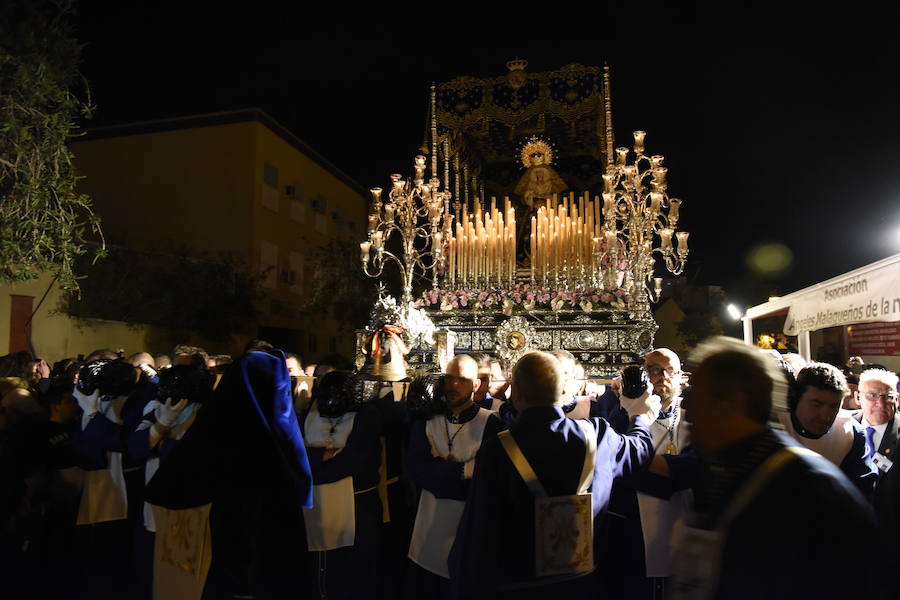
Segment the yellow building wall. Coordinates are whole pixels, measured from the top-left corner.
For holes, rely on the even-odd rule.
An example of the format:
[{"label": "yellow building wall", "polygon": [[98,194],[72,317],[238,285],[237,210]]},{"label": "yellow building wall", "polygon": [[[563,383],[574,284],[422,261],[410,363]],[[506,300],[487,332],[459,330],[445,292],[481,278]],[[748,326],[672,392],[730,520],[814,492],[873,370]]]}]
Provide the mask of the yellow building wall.
[{"label": "yellow building wall", "polygon": [[[59,305],[63,292],[56,284],[50,286],[53,276],[44,274],[35,280],[0,286],[0,355],[9,354],[11,295],[33,296],[33,308],[37,309],[31,324],[31,342],[37,357],[43,358],[51,364],[64,358],[76,357],[80,354],[86,355],[96,349],[105,348],[122,351],[127,355],[142,351],[158,354],[169,354],[176,344],[185,343],[202,347],[211,353],[226,353],[236,355],[240,353],[249,336],[236,336],[230,343],[215,343],[193,332],[176,331],[168,328],[142,324],[133,325],[122,322],[96,319],[77,319],[59,312]],[[50,289],[42,304],[38,305],[49,285]]]},{"label": "yellow building wall", "polygon": [[[314,359],[331,352],[333,337],[335,350],[352,357],[355,346],[354,328],[362,323],[346,324],[342,331],[334,315],[302,315],[299,311],[304,292],[316,268],[311,259],[314,249],[340,238],[354,244],[364,239],[367,199],[356,189],[259,121],[83,139],[72,144],[77,170],[85,176],[78,188],[92,197],[108,243],[135,249],[166,252],[185,250],[188,254],[212,257],[227,251],[245,260],[254,273],[266,268],[261,259],[264,243],[275,246],[274,275],[260,286],[264,295],[258,303],[258,325],[303,332],[303,347],[287,348]],[[263,176],[267,163],[278,170],[277,189],[267,189]],[[315,198],[325,198],[328,206],[323,214],[311,208]],[[298,199],[291,199],[286,192],[287,185],[298,185]],[[316,350],[310,350],[310,334],[316,337]],[[331,216],[336,210],[342,217],[337,223]],[[295,271],[293,280],[283,277]]]},{"label": "yellow building wall", "polygon": [[[331,339],[335,341],[335,350],[351,359],[355,350],[355,329],[363,323],[342,324],[332,315],[299,315],[304,291],[314,275],[315,265],[312,259],[314,250],[338,238],[354,245],[364,239],[367,202],[358,192],[310,157],[302,153],[267,127],[259,125],[256,130],[256,153],[254,217],[257,257],[262,253],[261,244],[267,242],[277,246],[279,276],[275,278],[275,287],[264,288],[268,296],[281,304],[282,308],[276,315],[270,302],[262,302],[260,323],[267,326],[303,330],[305,348],[291,349],[303,353],[308,361],[332,352]],[[271,198],[265,203],[266,186],[264,172],[267,163],[278,170],[278,211],[272,209]],[[292,285],[280,278],[281,271],[291,271],[291,252],[302,255],[304,262],[303,272],[296,274],[299,284]],[[285,193],[286,185],[300,185],[297,198],[290,198]],[[315,199],[325,199],[326,207],[323,212],[313,209]],[[310,351],[309,335],[316,336],[316,350]],[[331,217],[335,211],[341,216],[337,221]]]},{"label": "yellow building wall", "polygon": [[253,187],[253,141],[258,124],[249,122],[75,141],[71,144],[77,171],[85,177],[79,182],[79,189],[92,197],[95,211],[102,219],[102,227],[108,242],[136,249],[166,251],[185,249],[190,254],[215,256],[221,252],[233,252],[246,260],[250,258]]}]

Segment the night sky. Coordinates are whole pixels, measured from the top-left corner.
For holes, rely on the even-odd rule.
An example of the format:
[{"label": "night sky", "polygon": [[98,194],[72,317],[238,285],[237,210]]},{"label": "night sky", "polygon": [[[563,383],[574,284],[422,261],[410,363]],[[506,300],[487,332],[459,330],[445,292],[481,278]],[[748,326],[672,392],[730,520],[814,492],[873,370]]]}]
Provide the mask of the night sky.
[{"label": "night sky", "polygon": [[[366,187],[386,186],[390,172],[408,173],[424,133],[428,85],[461,75],[494,76],[506,73],[505,62],[517,56],[528,59],[530,72],[556,69],[566,64],[611,65],[615,145],[629,145],[631,130],[646,130],[648,154],[664,153],[669,171],[669,194],[684,199],[680,227],[692,231],[688,276],[693,283],[724,286],[731,301],[744,306],[762,302],[769,293],[787,293],[900,251],[900,116],[897,50],[874,47],[882,38],[798,24],[789,16],[748,8],[726,15],[711,15],[697,3],[640,14],[609,9],[594,19],[559,29],[549,23],[548,4],[528,18],[500,19],[497,26],[459,16],[440,21],[385,9],[380,19],[269,8],[261,4],[233,13],[185,13],[182,7],[166,10],[155,3],[142,11],[126,3],[82,3],[76,34],[85,45],[82,70],[90,83],[97,108],[94,126],[259,106]],[[791,265],[782,273],[762,274],[747,266],[752,249],[764,243],[783,244],[793,255]],[[439,43],[419,42],[431,22]]]}]

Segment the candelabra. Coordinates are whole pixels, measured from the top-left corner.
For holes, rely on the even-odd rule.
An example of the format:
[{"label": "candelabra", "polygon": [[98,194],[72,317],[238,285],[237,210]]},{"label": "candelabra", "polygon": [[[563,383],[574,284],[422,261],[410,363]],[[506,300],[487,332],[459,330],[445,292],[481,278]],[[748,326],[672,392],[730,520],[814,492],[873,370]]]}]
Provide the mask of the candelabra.
[{"label": "candelabra", "polygon": [[[431,268],[436,274],[443,268],[445,260],[444,244],[450,237],[452,229],[452,218],[449,206],[451,195],[448,191],[439,191],[441,183],[435,176],[425,183],[426,158],[420,155],[414,159],[415,177],[405,181],[400,174],[391,175],[392,185],[386,200],[382,202],[382,188],[372,188],[372,211],[368,217],[368,239],[360,243],[361,257],[364,272],[371,277],[381,277],[386,260],[393,260],[400,269],[403,289],[401,310],[405,312],[413,299],[412,286],[415,270],[419,269],[423,275]],[[400,247],[399,256],[387,250],[385,246],[394,233],[399,233]]]},{"label": "candelabra", "polygon": [[[611,163],[604,174],[602,245],[596,253],[602,262],[613,267],[606,270],[606,275],[624,270],[624,284],[639,313],[649,310],[649,303],[658,301],[661,291],[662,278],[654,277],[655,255],[660,256],[666,269],[677,276],[683,272],[688,252],[688,231],[676,232],[681,200],[667,196],[666,169],[662,164],[664,157],[660,155],[646,156],[644,152],[645,131],[635,131],[632,160],[629,164],[629,148],[617,147],[615,163]],[[659,236],[659,245],[654,247],[654,236]]]}]

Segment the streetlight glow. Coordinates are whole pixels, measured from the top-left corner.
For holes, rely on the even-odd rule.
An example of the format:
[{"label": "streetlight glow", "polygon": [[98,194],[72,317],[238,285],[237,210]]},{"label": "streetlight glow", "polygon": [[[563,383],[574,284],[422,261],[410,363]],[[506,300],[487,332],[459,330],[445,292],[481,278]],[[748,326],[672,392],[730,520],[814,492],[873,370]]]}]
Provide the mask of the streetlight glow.
[{"label": "streetlight glow", "polygon": [[736,321],[741,319],[742,315],[742,311],[739,310],[735,304],[728,304],[726,308],[728,314],[732,319]]}]

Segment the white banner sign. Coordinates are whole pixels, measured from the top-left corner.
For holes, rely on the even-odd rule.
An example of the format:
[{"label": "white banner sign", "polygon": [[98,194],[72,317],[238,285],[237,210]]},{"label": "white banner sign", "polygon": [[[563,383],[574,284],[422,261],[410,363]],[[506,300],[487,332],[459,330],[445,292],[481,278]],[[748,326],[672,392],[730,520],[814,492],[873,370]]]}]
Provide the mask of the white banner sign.
[{"label": "white banner sign", "polygon": [[867,322],[889,322],[900,321],[900,263],[892,263],[866,273],[835,279],[815,287],[792,302],[785,322],[784,334],[795,335],[803,331],[813,331],[825,328]]}]

